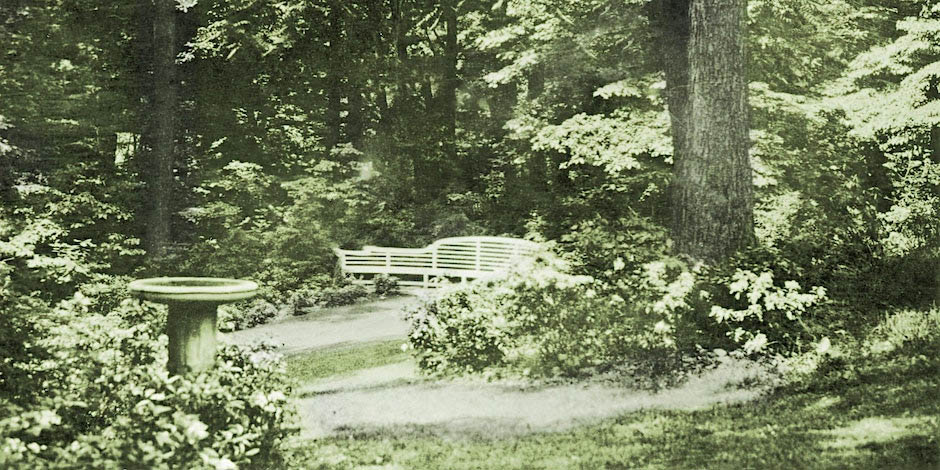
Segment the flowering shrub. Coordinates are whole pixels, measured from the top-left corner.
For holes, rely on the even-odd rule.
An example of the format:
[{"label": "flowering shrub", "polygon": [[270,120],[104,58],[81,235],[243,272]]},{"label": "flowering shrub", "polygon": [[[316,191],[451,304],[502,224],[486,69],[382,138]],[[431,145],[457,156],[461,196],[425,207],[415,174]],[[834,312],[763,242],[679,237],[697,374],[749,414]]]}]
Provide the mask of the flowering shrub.
[{"label": "flowering shrub", "polygon": [[422,368],[433,373],[454,373],[481,372],[492,374],[514,371],[526,375],[577,375],[588,369],[613,362],[623,345],[625,318],[629,310],[622,300],[618,302],[596,296],[591,277],[567,274],[567,264],[546,252],[533,260],[518,266],[502,278],[444,287],[441,292],[410,312],[411,329],[409,339]]},{"label": "flowering shrub", "polygon": [[447,287],[409,313],[411,328],[409,339],[422,369],[434,373],[466,373],[576,376],[616,368],[659,375],[689,364],[687,357],[713,348],[739,349],[752,354],[791,353],[815,341],[818,332],[803,320],[826,300],[824,288],[814,287],[805,292],[794,280],[778,284],[769,270],[754,271],[733,267],[746,264],[739,260],[714,268],[691,267],[678,259],[667,257],[645,263],[638,269],[602,283],[589,277],[568,274],[566,262],[544,253],[531,263],[520,265],[501,278]]},{"label": "flowering shrub", "polygon": [[444,287],[437,297],[423,299],[423,303],[408,313],[411,326],[409,337],[410,345],[416,350],[419,366],[424,370],[435,373],[452,373],[475,372],[505,365],[511,343],[514,332],[503,313],[511,302],[511,292],[506,289],[497,289],[482,283],[475,282]]},{"label": "flowering shrub", "polygon": [[782,287],[774,284],[773,274],[767,270],[758,274],[751,271],[737,269],[727,287],[729,292],[735,299],[747,303],[736,308],[717,305],[712,306],[709,315],[720,325],[725,325],[728,329],[726,335],[742,346],[743,350],[749,354],[764,352],[765,350],[778,351],[796,346],[811,333],[809,327],[802,319],[808,308],[819,304],[826,299],[826,292],[824,288],[816,286],[804,293],[796,281],[785,281]]}]

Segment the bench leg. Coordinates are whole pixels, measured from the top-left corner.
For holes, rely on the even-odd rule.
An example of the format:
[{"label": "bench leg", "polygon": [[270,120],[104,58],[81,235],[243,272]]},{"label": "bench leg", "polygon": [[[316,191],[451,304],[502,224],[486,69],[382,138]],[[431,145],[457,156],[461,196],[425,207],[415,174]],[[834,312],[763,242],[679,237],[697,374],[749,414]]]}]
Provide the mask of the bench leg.
[{"label": "bench leg", "polygon": [[424,288],[428,288],[429,286],[429,275],[425,274],[423,276],[423,286]]},{"label": "bench leg", "polygon": [[462,276],[461,279],[461,283],[466,283],[467,278]]}]

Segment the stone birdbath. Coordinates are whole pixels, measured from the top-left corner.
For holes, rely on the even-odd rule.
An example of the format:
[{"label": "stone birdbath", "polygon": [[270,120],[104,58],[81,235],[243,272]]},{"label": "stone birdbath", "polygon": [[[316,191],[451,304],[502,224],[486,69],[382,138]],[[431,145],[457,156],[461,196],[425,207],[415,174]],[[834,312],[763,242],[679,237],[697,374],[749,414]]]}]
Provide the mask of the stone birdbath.
[{"label": "stone birdbath", "polygon": [[168,316],[166,330],[168,337],[168,371],[172,374],[184,374],[190,372],[200,372],[211,368],[214,364],[216,349],[216,333],[217,307],[221,304],[251,298],[257,293],[258,285],[254,282],[245,280],[204,277],[161,277],[135,280],[128,285],[130,292],[140,298],[168,305]]}]

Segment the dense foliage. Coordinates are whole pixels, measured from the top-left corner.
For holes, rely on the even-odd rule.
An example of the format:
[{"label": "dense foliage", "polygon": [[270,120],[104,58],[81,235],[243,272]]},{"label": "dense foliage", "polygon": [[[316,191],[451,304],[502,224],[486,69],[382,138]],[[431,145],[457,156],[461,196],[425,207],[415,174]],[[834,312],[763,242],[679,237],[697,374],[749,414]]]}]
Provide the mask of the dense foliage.
[{"label": "dense foliage", "polygon": [[[770,356],[812,351],[837,319],[821,307],[828,300],[823,287],[802,288],[797,281],[776,279],[772,269],[753,260],[738,259],[721,266],[691,268],[680,260],[670,258],[649,262],[614,284],[588,276],[571,274],[571,267],[547,251],[529,263],[515,268],[505,277],[446,287],[443,292],[430,296],[409,314],[412,325],[410,341],[420,365],[429,372],[443,374],[482,372],[490,375],[579,376],[614,370],[629,372],[642,381],[685,368],[692,357],[709,360],[706,349],[741,350],[744,354]],[[614,260],[612,271],[622,270],[626,263]]]},{"label": "dense foliage", "polygon": [[292,432],[291,410],[286,401],[290,387],[278,358],[265,349],[250,350],[229,346],[220,350],[215,368],[204,374],[170,377],[166,370],[166,337],[161,334],[167,313],[156,305],[128,299],[122,291],[127,278],[105,279],[82,285],[73,297],[53,304],[9,290],[9,277],[1,296],[5,331],[20,333],[15,336],[5,336],[0,405],[0,463],[6,468],[209,468],[214,469],[267,468],[280,462],[284,441]]},{"label": "dense foliage", "polygon": [[[310,286],[311,277],[333,274],[330,247],[375,244],[419,247],[443,236],[494,233],[523,234],[528,228],[571,248],[604,238],[665,238],[672,156],[658,45],[663,41],[651,19],[657,2],[592,0],[563,4],[550,1],[459,2],[455,27],[446,20],[449,2],[179,2],[178,37],[181,112],[172,222],[175,243],[168,258],[150,263],[154,271],[253,278],[282,293]],[[912,2],[750,2],[748,48],[758,231],[762,245],[779,250],[797,270],[787,276],[825,287],[837,299],[856,294],[855,283],[877,283],[884,270],[923,272],[915,284],[931,283],[936,242],[936,88],[936,4]],[[4,195],[27,190],[37,183],[81,224],[108,213],[110,227],[90,226],[79,237],[101,230],[133,242],[145,235],[149,139],[147,107],[131,103],[150,100],[147,23],[152,19],[147,7],[97,6],[83,0],[62,0],[38,6],[17,4],[4,11],[5,57],[10,61],[2,82],[13,98],[0,107],[5,172]],[[896,286],[878,285],[870,300],[886,295],[900,299]],[[603,247],[588,256],[632,259]],[[451,94],[456,95],[454,130],[446,121]],[[96,245],[109,248],[120,240],[97,237]],[[106,205],[91,214],[88,196]],[[103,106],[122,110],[106,119]],[[448,40],[451,28],[458,30],[456,46]],[[637,260],[624,273],[652,259]],[[40,33],[47,41],[27,41]]]},{"label": "dense foliage", "polygon": [[[226,347],[219,351],[216,368],[200,375],[169,376],[166,370],[165,308],[128,298],[128,276],[142,253],[136,239],[119,232],[134,215],[119,199],[121,189],[129,186],[128,174],[102,172],[91,163],[50,168],[47,173],[22,173],[6,195],[0,214],[0,323],[4,332],[0,345],[0,466],[7,468],[268,468],[281,464],[285,439],[293,433],[291,410],[286,401],[291,388],[278,359],[267,350]],[[22,152],[20,148],[7,147],[10,153]]]}]

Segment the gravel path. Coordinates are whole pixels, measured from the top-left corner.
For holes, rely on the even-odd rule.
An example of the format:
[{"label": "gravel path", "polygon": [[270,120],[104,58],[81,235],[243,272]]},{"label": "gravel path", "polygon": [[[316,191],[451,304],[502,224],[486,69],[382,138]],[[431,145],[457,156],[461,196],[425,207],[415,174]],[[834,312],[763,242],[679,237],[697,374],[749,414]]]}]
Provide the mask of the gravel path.
[{"label": "gravel path", "polygon": [[[304,437],[315,438],[341,434],[391,431],[450,436],[495,436],[561,430],[642,409],[693,409],[754,399],[760,392],[730,387],[763,372],[752,364],[728,362],[676,388],[654,393],[638,391],[608,383],[567,384],[535,386],[520,382],[484,382],[476,379],[454,380],[431,380],[420,376],[412,361],[359,371],[351,376],[331,377],[302,386],[295,395],[302,422]],[[247,343],[267,341],[280,345],[279,350],[286,354],[344,344],[354,344],[386,339],[405,338],[408,328],[402,314],[403,308],[417,303],[417,297],[398,297],[381,301],[321,311],[248,330],[224,335],[230,342]]]}]

